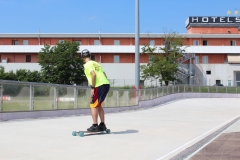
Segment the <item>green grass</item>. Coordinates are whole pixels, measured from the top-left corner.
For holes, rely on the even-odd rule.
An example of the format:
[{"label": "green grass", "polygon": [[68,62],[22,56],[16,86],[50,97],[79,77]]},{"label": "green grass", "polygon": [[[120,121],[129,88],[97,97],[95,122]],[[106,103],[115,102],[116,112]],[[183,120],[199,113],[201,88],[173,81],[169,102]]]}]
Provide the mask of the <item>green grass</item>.
[{"label": "green grass", "polygon": [[235,87],[228,87],[227,89],[227,93],[237,93],[237,88]]},{"label": "green grass", "polygon": [[[4,112],[17,111],[29,111],[30,109],[30,105],[29,98],[25,97],[22,98],[18,97],[13,98],[12,97],[10,101],[3,101],[2,111]],[[35,97],[34,100],[34,110],[53,110],[54,108],[54,101],[53,97]],[[78,102],[77,107],[80,108],[89,108],[90,100],[91,99],[86,96],[84,97],[78,97]],[[62,101],[58,101],[58,109],[74,109],[74,101],[68,101],[66,102]]]}]

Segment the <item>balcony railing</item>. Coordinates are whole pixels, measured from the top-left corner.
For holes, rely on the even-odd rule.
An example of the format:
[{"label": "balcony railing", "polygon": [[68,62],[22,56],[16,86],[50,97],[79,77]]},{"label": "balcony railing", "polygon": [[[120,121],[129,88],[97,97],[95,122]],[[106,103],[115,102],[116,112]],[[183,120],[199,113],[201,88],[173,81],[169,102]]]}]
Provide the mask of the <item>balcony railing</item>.
[{"label": "balcony railing", "polygon": [[[185,47],[184,45],[183,50],[184,48],[186,53],[190,53],[213,54],[221,54],[219,53],[226,54],[239,54],[240,46],[189,46]],[[121,54],[128,53],[135,53],[135,46],[133,45],[81,45],[80,47],[81,51],[83,49],[88,49],[93,53],[117,53]],[[0,45],[0,52],[3,53],[37,53],[45,46],[43,45]],[[157,45],[156,47],[163,47],[161,44],[161,46]],[[140,50],[144,46],[139,46]]]}]

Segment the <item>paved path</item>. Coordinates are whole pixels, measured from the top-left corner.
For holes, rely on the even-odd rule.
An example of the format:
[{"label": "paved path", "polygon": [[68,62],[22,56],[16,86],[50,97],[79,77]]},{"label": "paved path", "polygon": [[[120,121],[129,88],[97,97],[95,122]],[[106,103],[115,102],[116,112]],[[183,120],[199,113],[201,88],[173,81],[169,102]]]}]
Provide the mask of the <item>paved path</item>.
[{"label": "paved path", "polygon": [[240,99],[228,99],[221,98],[217,99],[187,99],[173,102],[150,109],[117,113],[106,114],[107,127],[111,129],[112,134],[97,135],[84,137],[75,137],[71,135],[73,130],[83,130],[91,125],[91,116],[78,116],[55,118],[19,120],[0,122],[0,159],[7,160],[65,160],[70,159],[97,160],[142,160],[169,159],[185,149],[216,130],[223,125],[232,120],[240,115]]},{"label": "paved path", "polygon": [[237,122],[232,125],[213,139],[208,143],[198,150],[196,153],[189,156],[188,159],[193,160],[239,160],[240,158],[240,120],[237,121]]}]

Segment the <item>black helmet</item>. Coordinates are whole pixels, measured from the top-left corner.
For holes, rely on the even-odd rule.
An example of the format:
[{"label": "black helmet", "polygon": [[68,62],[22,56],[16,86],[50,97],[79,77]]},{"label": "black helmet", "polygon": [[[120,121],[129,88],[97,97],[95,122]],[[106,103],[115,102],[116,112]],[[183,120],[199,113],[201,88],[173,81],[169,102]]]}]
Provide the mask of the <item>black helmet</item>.
[{"label": "black helmet", "polygon": [[91,54],[89,50],[85,49],[83,51],[82,49],[81,56],[82,58],[89,57],[91,57]]}]

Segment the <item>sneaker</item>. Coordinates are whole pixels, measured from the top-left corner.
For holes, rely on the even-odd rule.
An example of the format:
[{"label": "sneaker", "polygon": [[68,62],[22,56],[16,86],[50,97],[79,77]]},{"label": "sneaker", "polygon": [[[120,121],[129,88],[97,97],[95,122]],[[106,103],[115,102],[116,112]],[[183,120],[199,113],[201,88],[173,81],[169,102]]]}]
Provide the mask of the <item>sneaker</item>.
[{"label": "sneaker", "polygon": [[99,130],[102,131],[106,131],[107,129],[106,125],[101,123],[99,125]]},{"label": "sneaker", "polygon": [[86,130],[89,132],[99,132],[100,131],[99,126],[94,127],[93,124],[91,127]]}]

